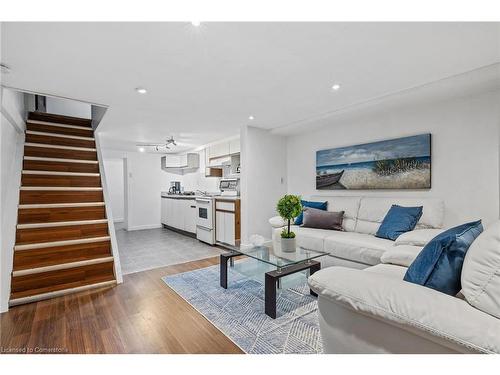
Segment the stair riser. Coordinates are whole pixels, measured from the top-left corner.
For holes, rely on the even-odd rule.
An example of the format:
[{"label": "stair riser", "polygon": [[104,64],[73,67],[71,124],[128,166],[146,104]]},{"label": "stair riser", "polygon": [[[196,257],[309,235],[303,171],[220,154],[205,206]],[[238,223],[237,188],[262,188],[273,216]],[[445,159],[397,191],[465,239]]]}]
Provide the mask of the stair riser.
[{"label": "stair riser", "polygon": [[113,262],[103,263],[83,266],[67,269],[59,270],[27,275],[13,277],[11,287],[11,299],[19,298],[48,292],[91,284],[99,282],[114,280],[113,266]]},{"label": "stair riser", "polygon": [[15,252],[14,257],[14,271],[38,267],[42,267],[60,264],[106,257],[111,255],[111,246],[109,241],[105,242],[55,247],[40,249],[28,250]]},{"label": "stair riser", "polygon": [[18,224],[44,223],[51,222],[76,221],[77,220],[90,220],[105,219],[105,210],[104,206],[97,206],[93,207],[85,207],[63,208],[46,208],[24,209],[19,209],[18,214]]},{"label": "stair riser", "polygon": [[81,129],[67,128],[41,124],[27,123],[27,130],[43,132],[59,134],[64,135],[78,136],[87,137],[93,137],[93,132],[90,128],[89,130]]},{"label": "stair riser", "polygon": [[55,158],[59,158],[87,160],[97,160],[97,152],[93,151],[67,150],[63,149],[47,148],[41,147],[25,146],[24,155],[27,156],[40,157]]},{"label": "stair riser", "polygon": [[31,143],[36,143],[52,145],[65,146],[74,147],[95,148],[95,141],[69,138],[56,137],[41,135],[27,133],[26,136],[26,142]]},{"label": "stair riser", "polygon": [[89,176],[67,176],[47,175],[43,175],[23,174],[21,182],[23,186],[34,186],[41,187],[39,186],[52,187],[101,187],[101,181],[100,176],[93,177]]},{"label": "stair riser", "polygon": [[65,172],[88,173],[99,173],[99,164],[72,163],[47,161],[27,160],[23,160],[23,170],[29,170],[50,171]]},{"label": "stair riser", "polygon": [[102,191],[20,191],[20,204],[39,204],[62,203],[72,203],[95,202],[103,202],[103,195]]},{"label": "stair riser", "polygon": [[68,240],[85,238],[100,237],[109,235],[107,223],[97,223],[99,224],[79,225],[75,225],[54,227],[18,229],[16,233],[16,245],[20,245],[34,243],[39,243]]},{"label": "stair riser", "polygon": [[91,128],[91,119],[85,119],[72,117],[53,114],[38,112],[30,112],[28,118],[28,119],[33,120],[64,124],[71,125],[83,126]]}]

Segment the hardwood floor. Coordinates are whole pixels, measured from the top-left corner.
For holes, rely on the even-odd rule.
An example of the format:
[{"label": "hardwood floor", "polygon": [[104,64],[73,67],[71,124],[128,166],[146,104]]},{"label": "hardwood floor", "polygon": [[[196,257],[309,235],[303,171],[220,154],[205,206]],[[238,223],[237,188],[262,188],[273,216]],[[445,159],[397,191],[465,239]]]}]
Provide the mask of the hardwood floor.
[{"label": "hardwood floor", "polygon": [[99,289],[14,307],[1,315],[0,338],[0,346],[3,353],[14,350],[31,352],[44,351],[70,353],[243,353],[238,347],[171,289],[161,280],[162,276],[183,272],[218,264],[217,257],[132,274],[124,276],[124,283],[113,288]]}]

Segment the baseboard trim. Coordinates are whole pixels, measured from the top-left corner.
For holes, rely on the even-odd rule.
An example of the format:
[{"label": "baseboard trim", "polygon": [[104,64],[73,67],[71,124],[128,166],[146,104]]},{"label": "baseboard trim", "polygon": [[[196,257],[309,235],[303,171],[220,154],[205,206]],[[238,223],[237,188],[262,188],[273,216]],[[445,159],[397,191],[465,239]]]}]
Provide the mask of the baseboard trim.
[{"label": "baseboard trim", "polygon": [[155,225],[150,225],[134,226],[130,226],[125,230],[130,231],[142,230],[151,229],[159,229],[163,226],[160,224],[153,224]]}]

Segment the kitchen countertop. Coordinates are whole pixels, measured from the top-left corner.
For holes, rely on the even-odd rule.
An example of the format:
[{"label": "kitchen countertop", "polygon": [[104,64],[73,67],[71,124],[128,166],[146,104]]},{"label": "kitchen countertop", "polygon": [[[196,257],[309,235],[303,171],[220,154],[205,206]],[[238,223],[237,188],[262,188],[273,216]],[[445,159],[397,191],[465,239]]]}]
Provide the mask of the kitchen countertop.
[{"label": "kitchen countertop", "polygon": [[194,200],[198,198],[209,199],[232,200],[236,200],[240,199],[240,196],[213,196],[193,195],[171,194],[165,193],[167,192],[162,192],[161,195],[163,198],[178,199]]}]

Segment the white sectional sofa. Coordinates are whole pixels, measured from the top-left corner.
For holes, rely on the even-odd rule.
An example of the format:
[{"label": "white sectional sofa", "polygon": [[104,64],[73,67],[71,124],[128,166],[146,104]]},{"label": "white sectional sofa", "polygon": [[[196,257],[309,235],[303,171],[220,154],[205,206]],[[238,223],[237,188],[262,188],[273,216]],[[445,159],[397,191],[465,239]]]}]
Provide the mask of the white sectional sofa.
[{"label": "white sectional sofa", "polygon": [[[378,238],[374,236],[387,212],[393,204],[404,206],[423,206],[423,214],[417,225],[416,229],[427,228],[442,228],[444,216],[444,204],[442,200],[433,198],[406,198],[346,196],[312,196],[303,199],[311,201],[328,201],[327,211],[344,211],[343,232],[339,231],[307,228],[293,225],[292,230],[297,234],[297,245],[309,249],[329,252],[329,256],[321,258],[322,268],[333,266],[343,266],[360,269],[379,264],[383,254],[394,246],[394,241]],[[268,220],[273,227],[273,238],[279,238],[279,234],[285,224],[280,217],[275,217]]]}]

